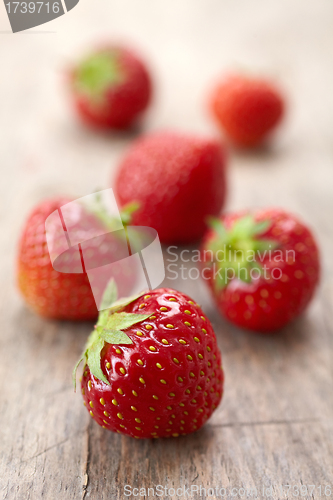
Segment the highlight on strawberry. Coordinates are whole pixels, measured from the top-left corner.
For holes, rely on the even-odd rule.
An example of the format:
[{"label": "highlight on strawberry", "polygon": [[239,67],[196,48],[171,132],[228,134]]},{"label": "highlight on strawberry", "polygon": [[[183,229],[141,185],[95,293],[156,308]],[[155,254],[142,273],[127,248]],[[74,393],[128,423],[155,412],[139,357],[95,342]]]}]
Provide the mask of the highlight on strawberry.
[{"label": "highlight on strawberry", "polygon": [[136,140],[120,164],[115,185],[115,193],[120,206],[135,201],[140,202],[140,207],[133,217],[133,224],[141,226],[148,226],[157,230],[161,243],[190,243],[199,240],[203,235],[207,227],[206,222],[207,216],[219,214],[224,204],[226,193],[226,157],[224,149],[220,142],[214,139],[171,132],[156,132]]},{"label": "highlight on strawberry", "polygon": [[206,267],[205,278],[220,311],[229,321],[241,327],[260,332],[271,332],[283,327],[303,312],[311,300],[319,281],[320,267],[319,252],[315,238],[308,227],[295,216],[277,208],[227,214],[219,219],[210,219],[211,228],[207,233],[201,246],[201,261]]},{"label": "highlight on strawberry", "polygon": [[73,103],[78,115],[86,124],[100,128],[113,129],[124,129],[129,127],[138,120],[148,106],[151,99],[152,89],[151,79],[146,65],[129,49],[116,45],[108,44],[98,48],[73,67],[70,73],[69,84]]},{"label": "highlight on strawberry", "polygon": [[73,372],[74,385],[79,364],[84,361],[81,389],[84,403],[92,418],[103,428],[136,438],[175,437],[188,434],[202,428],[222,399],[224,378],[220,355],[212,325],[199,306],[185,294],[171,289],[158,289],[125,299],[116,300],[116,288],[112,280],[105,292],[108,304],[112,295],[115,303],[109,308],[101,311],[95,328],[89,338],[83,354]]}]

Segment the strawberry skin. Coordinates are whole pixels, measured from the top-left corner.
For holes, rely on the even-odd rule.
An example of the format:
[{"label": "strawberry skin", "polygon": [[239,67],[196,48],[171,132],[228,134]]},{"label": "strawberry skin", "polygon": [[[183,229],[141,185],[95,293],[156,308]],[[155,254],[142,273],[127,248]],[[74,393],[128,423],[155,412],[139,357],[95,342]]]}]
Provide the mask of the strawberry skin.
[{"label": "strawberry skin", "polygon": [[218,85],[213,94],[211,102],[212,112],[228,138],[237,145],[241,147],[251,147],[258,146],[266,137],[278,124],[281,120],[284,113],[284,101],[278,89],[275,88],[273,84],[267,81],[240,75],[230,75]]},{"label": "strawberry skin", "polygon": [[196,241],[202,237],[206,228],[206,218],[210,215],[218,215],[223,207],[226,191],[225,166],[225,154],[222,146],[218,141],[184,135],[173,132],[159,132],[147,136],[136,141],[123,160],[119,168],[115,186],[115,193],[121,206],[132,201],[139,201],[140,207],[133,217],[133,224],[152,227],[157,230],[162,243],[188,243]]},{"label": "strawberry skin", "polygon": [[96,50],[73,68],[70,77],[70,86],[75,108],[78,114],[86,124],[100,128],[123,129],[130,127],[146,109],[151,99],[152,87],[150,76],[144,63],[134,54],[124,47],[109,45]]},{"label": "strawberry skin", "polygon": [[51,263],[46,240],[45,227],[45,221],[52,212],[72,200],[65,198],[58,198],[44,201],[36,206],[28,218],[24,227],[19,244],[17,266],[17,276],[19,288],[28,305],[36,312],[42,316],[61,319],[95,319],[98,313],[88,279],[86,274],[64,274],[54,270]]},{"label": "strawberry skin", "polygon": [[143,295],[122,310],[128,313],[148,313],[147,319],[124,330],[133,343],[129,345],[113,345],[106,343],[101,351],[100,366],[110,386],[92,375],[89,366],[85,366],[81,384],[84,403],[93,419],[100,425],[109,430],[137,438],[173,437],[190,433],[198,429],[205,423],[219,403],[223,393],[223,374],[220,354],[213,329],[208,319],[197,304],[184,294],[170,289],[158,289]]},{"label": "strawberry skin", "polygon": [[[260,245],[266,242],[274,249],[271,254],[262,252],[258,261],[257,257],[255,262],[267,268],[266,275],[257,276],[247,282],[237,278],[231,279],[221,287],[217,286],[217,279],[213,277],[212,269],[205,274],[218,307],[222,314],[231,322],[241,327],[260,332],[271,332],[281,328],[301,314],[310,302],[319,281],[320,269],[319,251],[314,237],[308,227],[294,216],[280,209],[273,208],[260,210],[251,213],[256,224],[267,224],[267,228],[252,240]],[[215,230],[210,230],[205,237],[202,247],[202,261],[207,261],[207,256],[204,252],[213,246],[223,248],[223,236],[219,237]],[[249,213],[226,214],[221,220],[226,231],[230,234],[238,221],[249,215]],[[232,246],[233,250],[250,247],[245,243],[250,241],[243,237],[235,240]]]},{"label": "strawberry skin", "polygon": [[[18,247],[17,268],[17,279],[19,288],[27,304],[36,312],[42,316],[57,319],[80,320],[92,320],[97,318],[98,312],[87,274],[85,272],[71,273],[67,269],[75,269],[79,264],[82,271],[80,254],[77,247],[72,247],[73,251],[70,255],[70,260],[65,261],[66,269],[62,272],[58,272],[52,265],[46,240],[45,221],[50,214],[72,200],[61,197],[43,201],[35,207],[27,219],[21,235]],[[126,261],[122,259],[127,256],[127,243],[119,238],[114,237],[112,232],[107,232],[100,237],[89,239],[82,246],[85,266],[90,269],[119,260],[117,281],[120,285],[121,293],[130,293],[132,286],[132,281],[135,276],[135,269],[131,267],[130,274]],[[76,225],[71,228],[81,232],[93,228],[101,228],[102,232],[108,231],[96,216],[82,211],[78,214],[77,207],[73,209],[71,216]],[[61,236],[56,228],[52,238],[56,241],[60,240]],[[104,246],[108,249],[102,252]]]}]

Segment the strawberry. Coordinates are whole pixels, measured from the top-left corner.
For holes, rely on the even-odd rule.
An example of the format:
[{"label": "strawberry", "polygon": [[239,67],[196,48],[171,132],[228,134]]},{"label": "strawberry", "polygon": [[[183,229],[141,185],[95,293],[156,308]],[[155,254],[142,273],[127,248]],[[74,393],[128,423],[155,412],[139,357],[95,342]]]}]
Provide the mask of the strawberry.
[{"label": "strawberry", "polygon": [[218,84],[212,96],[211,104],[212,110],[215,117],[229,139],[237,145],[243,147],[251,147],[259,145],[266,137],[280,122],[284,112],[284,100],[280,92],[271,82],[247,76],[239,75],[230,75]]},{"label": "strawberry", "polygon": [[223,373],[220,354],[213,329],[210,322],[197,304],[184,294],[170,289],[157,289],[146,294],[115,302],[112,307],[101,312],[96,326],[89,339],[85,350],[74,371],[74,384],[77,367],[84,358],[85,364],[81,387],[84,403],[93,419],[100,425],[109,430],[137,438],[149,438],[168,437],[188,434],[198,429],[205,423],[219,403],[223,393]]},{"label": "strawberry", "polygon": [[211,215],[218,215],[224,203],[226,191],[225,168],[225,153],[220,143],[214,140],[180,134],[173,132],[159,132],[147,136],[136,141],[123,160],[119,168],[115,188],[115,193],[121,206],[135,200],[139,202],[140,207],[133,217],[133,224],[152,227],[157,230],[162,243],[190,243],[201,238],[206,228],[206,216]]},{"label": "strawberry", "polygon": [[73,68],[70,75],[70,86],[74,104],[79,115],[84,122],[90,125],[105,128],[122,129],[130,127],[147,107],[151,97],[151,80],[146,66],[139,58],[126,48],[112,45],[108,45],[100,48],[86,57]]},{"label": "strawberry", "polygon": [[205,269],[202,274],[207,280],[220,311],[227,319],[239,326],[260,332],[269,332],[281,328],[302,313],[311,300],[319,280],[320,264],[317,244],[310,230],[294,216],[280,209],[271,208],[250,212],[229,214],[220,219],[211,219],[211,227],[204,239],[201,251],[201,260]]},{"label": "strawberry", "polygon": [[[129,269],[127,261],[122,260],[128,256],[128,251],[126,238],[122,236],[121,231],[111,233],[113,221],[105,218],[102,211],[89,213],[78,205],[65,205],[72,200],[60,197],[55,199],[45,200],[35,207],[27,219],[19,243],[17,265],[17,276],[19,288],[28,305],[36,312],[42,316],[59,319],[82,320],[96,319],[98,315],[95,299],[98,295],[98,288],[104,287],[102,278],[97,277],[93,294],[86,270],[105,265],[119,260],[114,277],[120,287],[122,293],[129,293],[132,288],[133,273],[135,273],[133,266]],[[52,264],[46,239],[45,222],[49,215],[64,206],[68,206],[67,217],[71,230],[70,237],[75,236],[75,232],[85,240],[80,246],[74,245],[70,248],[59,249],[61,254]],[[50,228],[52,240],[57,244],[62,241],[63,229],[55,223]],[[123,216],[128,221],[133,207],[128,207]],[[96,232],[97,229],[102,235],[91,239],[89,231]],[[60,220],[56,212],[56,221]]]}]

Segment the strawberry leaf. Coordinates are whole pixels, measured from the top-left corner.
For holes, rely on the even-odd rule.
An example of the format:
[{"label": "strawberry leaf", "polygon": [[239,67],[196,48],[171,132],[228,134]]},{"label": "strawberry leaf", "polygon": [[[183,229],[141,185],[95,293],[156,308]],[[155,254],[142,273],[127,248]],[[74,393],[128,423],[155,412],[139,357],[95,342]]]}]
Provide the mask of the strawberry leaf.
[{"label": "strawberry leaf", "polygon": [[98,327],[101,326],[105,326],[108,318],[109,316],[109,309],[104,309],[106,310],[100,311],[97,324],[96,326]]},{"label": "strawberry leaf", "polygon": [[146,292],[144,291],[142,291],[142,292],[126,298],[122,298],[114,302],[110,308],[109,309],[110,312],[113,313],[121,309],[122,309],[131,303],[136,300],[140,297]]},{"label": "strawberry leaf", "polygon": [[243,239],[245,239],[252,235],[252,231],[255,224],[253,217],[251,215],[247,215],[235,221],[231,232],[232,240]]},{"label": "strawberry leaf", "polygon": [[[122,312],[116,312],[123,308],[144,294],[144,292],[125,298],[117,300],[117,287],[114,279],[111,279],[107,285],[102,297],[101,306],[101,310],[95,328],[88,337],[84,352],[76,364],[72,374],[74,389],[76,389],[76,373],[79,365],[83,360],[88,365],[92,374],[98,379],[108,384],[109,383],[101,368],[101,352],[105,344],[105,342],[109,344],[123,344],[128,345],[133,343],[131,339],[122,331],[132,326],[149,318],[152,314],[138,314]],[[130,211],[134,211],[135,207],[131,206]]]},{"label": "strawberry leaf", "polygon": [[129,328],[135,324],[143,321],[151,316],[151,314],[138,314],[122,312],[120,313],[115,313],[110,316],[109,317],[106,324],[106,329],[115,330],[123,330]]},{"label": "strawberry leaf", "polygon": [[222,268],[223,273],[222,276],[219,274],[218,273],[215,282],[215,289],[218,293],[219,292],[225,288],[227,284],[227,280],[225,278],[224,273],[224,269]]},{"label": "strawberry leaf", "polygon": [[[152,314],[134,314],[122,312],[112,314],[108,317],[105,328],[99,324],[88,339],[87,347],[85,354],[87,358],[87,363],[92,373],[95,377],[110,385],[101,369],[101,352],[106,342],[110,344],[133,344],[132,340],[123,332],[120,330],[128,328],[148,318]],[[81,362],[83,358],[79,361]]]},{"label": "strawberry leaf", "polygon": [[76,69],[74,82],[76,87],[80,93],[85,94],[99,101],[104,99],[104,95],[108,88],[113,85],[118,84],[125,79],[124,72],[119,64],[119,63],[116,51],[106,50],[102,50],[85,58]]},{"label": "strawberry leaf", "polygon": [[257,235],[266,232],[269,228],[271,224],[269,220],[263,220],[263,221],[255,223],[252,228],[251,230],[251,234],[253,235]]},{"label": "strawberry leaf", "polygon": [[[110,214],[102,199],[100,192],[97,192],[90,200],[89,204],[85,205],[85,210],[86,210],[95,215],[95,216],[110,232],[115,231],[118,233],[116,237],[121,238],[125,240],[126,239],[122,233],[118,231],[119,229],[119,218],[114,216]],[[140,205],[138,202],[130,202],[123,207],[120,212],[120,217],[122,222],[124,226],[130,225],[132,221],[132,217],[133,213],[139,209]]]},{"label": "strawberry leaf", "polygon": [[[89,367],[91,374],[100,380],[108,384],[109,383],[101,368],[101,353],[105,343],[112,344],[123,344],[128,345],[133,343],[131,339],[122,331],[149,318],[152,313],[148,314],[140,314],[121,312],[113,312],[120,309],[142,296],[142,291],[140,294],[114,302],[112,307],[101,311],[98,320],[97,325],[88,338],[85,349],[81,357],[75,366],[72,374],[74,388],[76,388],[76,376],[77,368],[83,360]],[[106,289],[103,296],[102,302],[113,301],[116,297],[116,286],[112,279]]]},{"label": "strawberry leaf", "polygon": [[107,285],[103,294],[102,300],[100,306],[100,310],[104,310],[110,307],[117,299],[118,294],[117,287],[117,286],[114,279],[112,278],[111,278]]},{"label": "strawberry leaf", "polygon": [[86,360],[86,351],[84,351],[84,352],[74,367],[72,374],[72,381],[74,388],[75,393],[76,391],[76,376],[77,370],[79,366],[84,359]]},{"label": "strawberry leaf", "polygon": [[87,351],[87,363],[89,367],[91,374],[100,380],[101,380],[109,385],[111,384],[109,382],[102,371],[101,366],[101,352],[104,346],[104,338],[97,338]]},{"label": "strawberry leaf", "polygon": [[263,252],[276,249],[279,246],[277,241],[272,240],[255,240],[254,247],[254,251],[259,252]]},{"label": "strawberry leaf", "polygon": [[101,335],[105,342],[112,344],[133,344],[133,341],[123,332],[119,330],[105,329],[103,329],[103,331]]},{"label": "strawberry leaf", "polygon": [[124,225],[126,226],[131,224],[132,220],[132,214],[136,212],[140,207],[140,203],[136,201],[134,201],[127,204],[121,209],[120,213],[121,219]]},{"label": "strawberry leaf", "polygon": [[227,236],[227,232],[224,226],[222,221],[219,218],[210,216],[210,217],[207,218],[207,220],[209,227],[215,231],[218,235],[218,236],[222,238],[226,238]]},{"label": "strawberry leaf", "polygon": [[[215,235],[207,245],[205,250],[211,251],[210,260],[211,267],[217,266],[219,273],[214,273],[215,279],[214,288],[219,293],[232,279],[238,279],[246,283],[251,283],[252,279],[251,269],[259,270],[256,276],[263,277],[263,268],[259,263],[270,257],[269,251],[275,250],[279,246],[279,242],[269,239],[260,238],[271,226],[271,220],[256,221],[253,215],[248,214],[234,221],[231,228],[227,230],[220,219],[211,217],[209,220],[209,224],[215,232]],[[223,252],[223,259],[218,258],[218,252]]]}]

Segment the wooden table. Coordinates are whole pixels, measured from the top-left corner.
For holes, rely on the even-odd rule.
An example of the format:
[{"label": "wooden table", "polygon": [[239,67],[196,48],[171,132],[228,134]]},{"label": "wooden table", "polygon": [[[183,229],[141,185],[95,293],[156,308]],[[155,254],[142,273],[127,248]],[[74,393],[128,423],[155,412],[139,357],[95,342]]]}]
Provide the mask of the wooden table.
[{"label": "wooden table", "polygon": [[[186,487],[225,488],[225,498],[252,498],[238,488],[258,488],[258,498],[295,498],[287,486],[313,485],[303,498],[325,498],[325,485],[333,485],[333,410],[332,371],[333,248],[332,231],[333,203],[333,5],[331,0],[247,0],[168,0],[101,0],[94,2],[83,0],[71,13],[30,33],[11,35],[3,6],[0,10],[0,50],[1,214],[0,306],[1,310],[0,415],[0,497],[4,499],[126,499],[124,485],[146,489],[161,485],[170,488]],[[207,425],[197,434],[177,439],[139,441],[106,432],[90,419],[79,394],[72,393],[71,369],[79,355],[92,325],[43,320],[27,310],[16,290],[14,280],[15,250],[20,228],[29,209],[42,198],[64,192],[80,197],[99,187],[108,187],[119,159],[137,132],[114,135],[93,133],[77,124],[69,111],[63,86],[63,68],[93,41],[110,37],[133,44],[151,64],[156,84],[155,99],[142,128],[146,131],[164,127],[207,133],[216,132],[205,108],[207,93],[218,75],[232,66],[273,75],[284,89],[289,101],[289,116],[270,147],[251,153],[230,152],[228,209],[279,204],[299,214],[313,227],[322,247],[323,269],[321,287],[306,315],[275,336],[256,336],[232,327],[219,317],[202,282],[166,280],[167,285],[182,289],[200,302],[213,323],[223,355],[226,379],[224,400]],[[191,498],[170,490],[162,499]],[[194,499],[205,498],[204,491],[191,492]]]}]

